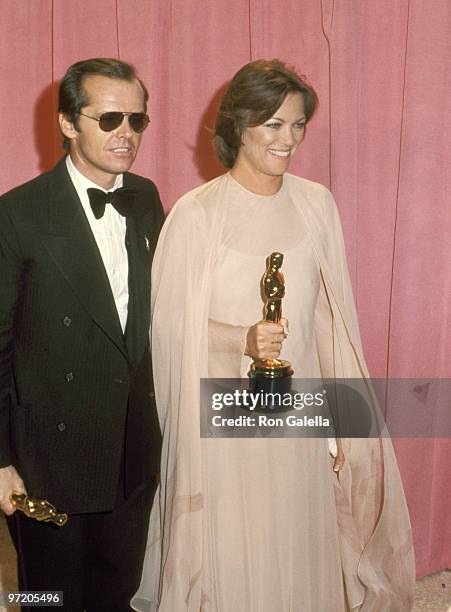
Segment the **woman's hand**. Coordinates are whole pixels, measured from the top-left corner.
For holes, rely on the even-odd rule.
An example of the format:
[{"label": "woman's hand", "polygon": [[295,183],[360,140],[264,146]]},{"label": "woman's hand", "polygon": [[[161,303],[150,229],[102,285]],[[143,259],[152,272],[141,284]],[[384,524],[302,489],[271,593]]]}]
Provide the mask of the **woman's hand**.
[{"label": "woman's hand", "polygon": [[342,446],[340,438],[336,438],[337,450],[337,455],[335,459],[333,469],[336,473],[338,477],[339,473],[343,466],[345,462],[345,457]]},{"label": "woman's hand", "polygon": [[260,321],[249,328],[246,338],[246,343],[245,354],[255,359],[275,359],[279,357],[281,350],[283,340],[288,336],[288,321],[282,318],[279,324],[266,321]]}]

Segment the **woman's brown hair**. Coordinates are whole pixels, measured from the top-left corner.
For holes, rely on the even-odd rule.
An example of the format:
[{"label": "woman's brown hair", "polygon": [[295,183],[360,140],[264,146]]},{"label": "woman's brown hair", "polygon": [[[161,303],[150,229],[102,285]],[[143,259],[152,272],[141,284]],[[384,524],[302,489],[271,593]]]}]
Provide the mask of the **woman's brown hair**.
[{"label": "woman's brown hair", "polygon": [[318,103],[317,95],[313,88],[305,82],[305,77],[299,75],[279,60],[256,60],[246,65],[235,74],[221,102],[216,119],[214,135],[214,144],[220,160],[225,166],[231,168],[235,163],[242,140],[242,135],[245,128],[260,125],[273,116],[280,107],[288,93],[298,92],[303,96],[306,122],[310,120]]}]

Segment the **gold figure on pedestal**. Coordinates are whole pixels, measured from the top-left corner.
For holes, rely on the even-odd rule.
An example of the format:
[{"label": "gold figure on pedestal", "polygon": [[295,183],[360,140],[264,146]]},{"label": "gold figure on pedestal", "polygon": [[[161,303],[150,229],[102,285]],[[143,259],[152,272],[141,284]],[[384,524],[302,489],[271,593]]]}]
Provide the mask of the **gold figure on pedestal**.
[{"label": "gold figure on pedestal", "polygon": [[34,498],[28,496],[14,491],[10,496],[10,500],[17,510],[21,511],[28,517],[43,522],[51,522],[60,527],[66,524],[69,516],[65,513],[57,512],[54,506],[46,500]]},{"label": "gold figure on pedestal", "polygon": [[[279,323],[282,316],[282,299],[285,294],[285,287],[283,274],[280,271],[283,261],[283,254],[274,251],[268,258],[268,266],[262,280],[262,287],[265,298],[264,313],[264,320],[270,322]],[[248,375],[252,378],[259,377],[269,379],[290,377],[294,374],[289,361],[278,359],[264,359],[262,360],[255,360],[251,365],[250,370]]]},{"label": "gold figure on pedestal", "polygon": [[280,269],[283,262],[283,255],[274,251],[269,257],[268,267],[263,277],[262,281],[263,291],[266,299],[264,309],[264,320],[276,323],[279,323],[282,315],[282,299],[285,294],[285,290],[284,279]]}]

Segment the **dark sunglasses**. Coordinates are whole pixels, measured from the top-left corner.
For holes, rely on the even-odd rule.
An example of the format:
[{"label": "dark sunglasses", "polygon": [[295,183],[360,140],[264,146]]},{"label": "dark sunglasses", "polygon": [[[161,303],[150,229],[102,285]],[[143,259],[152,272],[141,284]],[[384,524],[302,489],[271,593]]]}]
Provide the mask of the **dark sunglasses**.
[{"label": "dark sunglasses", "polygon": [[92,116],[79,112],[78,114],[92,119],[98,122],[101,130],[105,132],[111,132],[121,125],[125,117],[127,115],[130,126],[136,133],[140,133],[144,131],[149,123],[150,120],[148,115],[144,113],[121,112],[117,111],[110,112],[106,112],[97,117]]}]

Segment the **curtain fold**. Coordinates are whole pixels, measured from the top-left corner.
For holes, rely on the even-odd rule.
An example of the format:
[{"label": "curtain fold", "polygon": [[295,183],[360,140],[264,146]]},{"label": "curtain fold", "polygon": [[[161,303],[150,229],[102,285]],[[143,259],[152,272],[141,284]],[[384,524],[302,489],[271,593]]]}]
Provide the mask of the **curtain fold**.
[{"label": "curtain fold", "polygon": [[[442,418],[449,420],[449,398],[440,397],[440,378],[451,378],[451,243],[449,233],[451,225],[450,189],[451,181],[451,128],[449,120],[451,109],[451,5],[445,0],[440,0],[429,6],[422,2],[411,0],[410,4],[403,99],[402,131],[399,146],[397,217],[393,255],[393,269],[388,346],[387,371],[390,377],[423,377],[431,380],[423,408],[433,421]],[[451,505],[451,462],[451,443],[449,439],[399,440],[396,447],[403,472],[406,494],[409,500],[416,545],[417,571],[420,575],[451,566],[451,523],[448,510]]]}]

